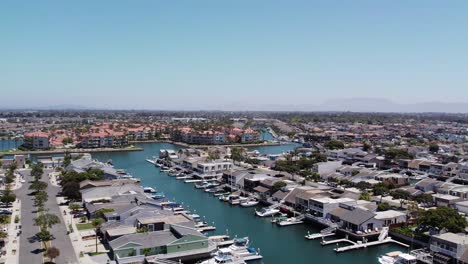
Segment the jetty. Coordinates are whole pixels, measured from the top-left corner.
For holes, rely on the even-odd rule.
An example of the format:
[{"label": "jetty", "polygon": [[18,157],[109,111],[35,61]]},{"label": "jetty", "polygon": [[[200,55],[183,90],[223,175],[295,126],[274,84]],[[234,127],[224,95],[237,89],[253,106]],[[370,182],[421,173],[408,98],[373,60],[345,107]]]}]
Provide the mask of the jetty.
[{"label": "jetty", "polygon": [[343,242],[348,243],[349,243],[353,245],[358,245],[358,243],[352,241],[346,238],[342,238],[344,239],[338,239],[326,241],[322,241],[320,244],[323,246],[329,245],[332,244],[345,243]]},{"label": "jetty", "polygon": [[393,238],[388,237],[383,240],[374,241],[370,242],[362,243],[354,243],[353,245],[342,247],[337,248],[333,249],[338,253],[362,248],[366,248],[372,246],[380,245],[390,243],[394,243],[400,245],[400,246],[409,247],[409,245],[403,243],[392,239]]},{"label": "jetty", "polygon": [[334,233],[329,233],[325,234],[319,233],[315,233],[317,234],[309,234],[304,237],[309,240],[313,240],[321,238],[330,237],[328,236],[333,236],[336,234]]}]

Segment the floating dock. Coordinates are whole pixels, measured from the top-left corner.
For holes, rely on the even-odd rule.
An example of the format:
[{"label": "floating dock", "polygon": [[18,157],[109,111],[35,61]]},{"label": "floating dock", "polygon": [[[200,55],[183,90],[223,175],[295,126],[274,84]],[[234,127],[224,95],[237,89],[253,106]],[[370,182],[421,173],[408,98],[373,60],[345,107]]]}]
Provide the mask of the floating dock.
[{"label": "floating dock", "polygon": [[328,233],[324,234],[320,233],[315,233],[317,234],[309,234],[305,236],[306,239],[311,240],[333,236],[336,234],[334,233]]},{"label": "floating dock", "polygon": [[348,239],[344,239],[346,238],[342,239],[339,239],[326,241],[322,241],[320,244],[323,246],[333,244],[342,243],[344,242],[349,243],[353,245],[358,245],[357,243],[352,241]]},{"label": "floating dock", "polygon": [[375,241],[364,243],[354,243],[353,245],[342,247],[337,248],[333,249],[338,253],[356,249],[365,248],[372,246],[380,245],[390,243],[394,243],[400,245],[400,246],[409,247],[409,245],[408,245],[392,239],[389,237],[383,240]]}]

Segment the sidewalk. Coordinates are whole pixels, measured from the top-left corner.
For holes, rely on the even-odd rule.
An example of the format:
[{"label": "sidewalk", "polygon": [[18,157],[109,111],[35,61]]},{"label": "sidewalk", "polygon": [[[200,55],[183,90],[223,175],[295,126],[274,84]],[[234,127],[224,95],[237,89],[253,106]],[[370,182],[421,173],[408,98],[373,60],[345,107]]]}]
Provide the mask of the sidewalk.
[{"label": "sidewalk", "polygon": [[21,225],[21,221],[18,224],[13,223],[16,216],[19,216],[21,220],[20,210],[21,206],[21,201],[17,199],[13,204],[12,210],[11,221],[8,227],[8,236],[6,240],[7,242],[5,248],[6,252],[5,259],[5,263],[11,264],[15,264],[19,263],[19,245],[20,247],[18,232],[20,231],[19,226]]},{"label": "sidewalk", "polygon": [[52,172],[48,174],[49,180],[49,181],[53,186],[60,187],[59,182],[58,184],[57,176],[58,176],[61,174],[57,172]]},{"label": "sidewalk", "polygon": [[[60,206],[60,212],[66,211],[67,214],[65,216],[62,212],[61,216],[62,220],[66,225],[69,232],[69,224],[72,223],[73,232],[69,233],[69,236],[76,254],[79,258],[80,264],[100,264],[93,261],[89,255],[84,253],[89,250],[86,249],[86,243],[83,241],[77,228],[75,219],[71,217],[71,210],[69,210],[68,206]],[[57,197],[57,203],[60,204],[66,200],[62,197]]]}]

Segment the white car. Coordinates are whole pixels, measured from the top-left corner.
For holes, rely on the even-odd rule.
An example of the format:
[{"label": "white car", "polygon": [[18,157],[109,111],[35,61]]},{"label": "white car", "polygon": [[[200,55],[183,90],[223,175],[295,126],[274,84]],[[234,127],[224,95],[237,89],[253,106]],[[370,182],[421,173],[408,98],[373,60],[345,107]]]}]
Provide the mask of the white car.
[{"label": "white car", "polygon": [[19,181],[22,183],[23,183],[27,182],[24,180]]}]

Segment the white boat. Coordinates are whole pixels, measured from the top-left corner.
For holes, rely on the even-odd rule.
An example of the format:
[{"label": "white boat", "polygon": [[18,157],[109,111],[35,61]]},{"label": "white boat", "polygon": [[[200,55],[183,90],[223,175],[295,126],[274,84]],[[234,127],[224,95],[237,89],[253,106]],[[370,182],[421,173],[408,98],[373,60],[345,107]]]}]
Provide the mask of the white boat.
[{"label": "white boat", "polygon": [[415,256],[397,251],[395,252],[391,252],[379,257],[378,260],[380,264],[415,264],[417,263],[417,259]]},{"label": "white boat", "polygon": [[150,187],[144,187],[143,189],[145,193],[156,193],[156,190],[154,188]]},{"label": "white boat", "polygon": [[164,193],[160,192],[161,193],[155,193],[152,195],[151,196],[152,199],[157,199],[155,200],[159,199],[162,199],[166,197]]},{"label": "white boat", "polygon": [[204,181],[205,182],[197,183],[193,186],[198,189],[204,189],[210,186],[210,184],[208,182]]},{"label": "white boat", "polygon": [[[232,245],[231,245],[227,248],[225,252],[226,252],[230,251],[232,255],[242,257],[245,261],[261,259],[263,258],[254,248],[250,248],[249,245],[249,240],[248,236],[243,238],[235,238]],[[220,254],[219,250],[215,255]]]},{"label": "white boat", "polygon": [[271,216],[280,212],[280,210],[275,208],[263,208],[259,211],[255,210],[255,214],[260,217],[266,217]]},{"label": "white boat", "polygon": [[151,159],[146,159],[146,161],[154,165],[156,165],[157,164],[155,160]]},{"label": "white boat", "polygon": [[255,206],[259,204],[259,201],[255,199],[249,199],[249,200],[241,202],[240,205],[240,206],[245,207],[251,207]]},{"label": "white boat", "polygon": [[201,264],[225,264],[223,263],[232,264],[244,264],[246,263],[242,257],[237,255],[233,255],[231,250],[230,250],[226,248],[220,248],[213,258],[201,262]]}]

